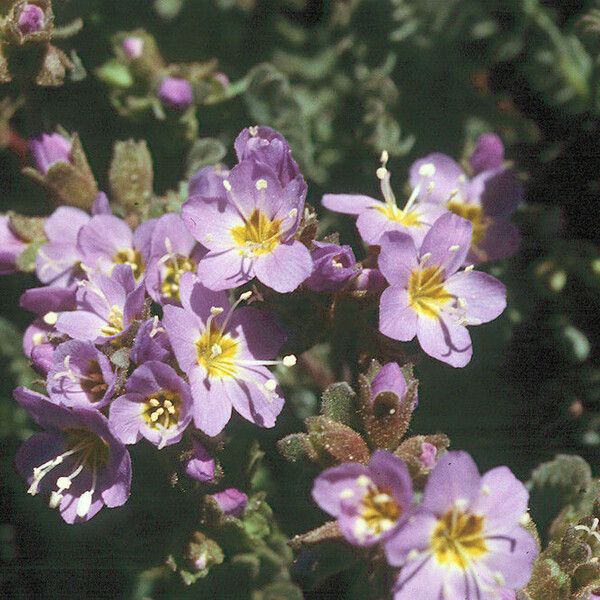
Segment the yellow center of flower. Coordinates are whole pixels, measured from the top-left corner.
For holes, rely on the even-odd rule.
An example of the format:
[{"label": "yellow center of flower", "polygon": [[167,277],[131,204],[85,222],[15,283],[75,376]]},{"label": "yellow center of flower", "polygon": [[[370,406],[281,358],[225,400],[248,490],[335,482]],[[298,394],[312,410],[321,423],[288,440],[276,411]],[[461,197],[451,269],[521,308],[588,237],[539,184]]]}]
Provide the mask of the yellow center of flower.
[{"label": "yellow center of flower", "polygon": [[239,342],[215,327],[206,330],[196,342],[198,361],[206,370],[209,377],[222,378],[233,377],[237,374],[236,359],[239,349]]},{"label": "yellow center of flower", "polygon": [[382,206],[376,206],[376,210],[382,212],[389,220],[397,222],[407,227],[416,227],[420,225],[419,214],[416,210],[408,211],[404,211],[395,205],[388,202]]},{"label": "yellow center of flower", "polygon": [[446,513],[437,523],[430,540],[430,544],[434,557],[440,565],[452,565],[466,571],[471,561],[480,557],[487,553],[488,549],[483,535],[484,523],[484,518],[478,515],[462,512],[456,508]]},{"label": "yellow center of flower", "polygon": [[174,255],[165,262],[165,271],[162,279],[161,290],[162,295],[178,301],[180,298],[180,280],[183,274],[187,272],[195,273],[197,265],[194,260],[188,257],[178,255]]},{"label": "yellow center of flower", "polygon": [[137,280],[142,276],[145,270],[145,264],[142,256],[140,252],[132,248],[125,248],[117,251],[113,258],[113,264],[125,264],[131,267],[134,276]]},{"label": "yellow center of flower", "polygon": [[409,303],[412,308],[423,315],[432,318],[437,318],[442,307],[452,301],[453,297],[444,287],[443,271],[440,267],[433,267],[417,268],[410,275],[408,288],[409,296]]},{"label": "yellow center of flower", "polygon": [[280,243],[281,225],[281,221],[277,220],[272,220],[265,214],[257,209],[255,209],[243,225],[239,225],[231,228],[230,232],[234,242],[240,249],[240,254],[248,254],[256,256],[272,252]]},{"label": "yellow center of flower", "polygon": [[181,406],[182,402],[180,396],[174,392],[161,390],[148,397],[143,405],[143,416],[149,426],[155,429],[168,429],[177,425],[179,418]]},{"label": "yellow center of flower", "polygon": [[472,224],[472,245],[477,246],[484,238],[489,224],[489,220],[484,214],[482,207],[474,204],[468,204],[454,199],[449,201],[447,206],[450,211],[455,214],[470,221]]},{"label": "yellow center of flower", "polygon": [[103,326],[100,330],[101,334],[108,337],[115,335],[123,331],[124,324],[123,321],[124,316],[122,311],[120,307],[113,305],[110,310],[107,319],[107,324]]},{"label": "yellow center of flower", "polygon": [[81,387],[89,396],[91,402],[96,402],[102,399],[109,385],[105,383],[102,371],[98,362],[94,360],[91,360],[87,372],[81,380]]},{"label": "yellow center of flower", "polygon": [[394,526],[400,517],[402,512],[401,508],[392,496],[386,491],[373,486],[367,492],[362,501],[362,506],[361,517],[372,534],[379,535],[386,532]]},{"label": "yellow center of flower", "polygon": [[65,431],[66,443],[66,450],[69,451],[77,449],[77,451],[73,454],[77,462],[92,470],[105,466],[109,460],[109,448],[107,442],[102,438],[89,430],[79,429],[69,429]]}]

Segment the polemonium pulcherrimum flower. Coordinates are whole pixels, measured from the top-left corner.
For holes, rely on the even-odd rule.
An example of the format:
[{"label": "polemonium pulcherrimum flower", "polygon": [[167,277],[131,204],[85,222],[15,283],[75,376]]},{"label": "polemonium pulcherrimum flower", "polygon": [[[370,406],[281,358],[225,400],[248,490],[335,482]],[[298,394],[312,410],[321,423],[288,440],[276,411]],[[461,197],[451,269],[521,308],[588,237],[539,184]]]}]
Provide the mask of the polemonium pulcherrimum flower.
[{"label": "polemonium pulcherrimum flower", "polygon": [[149,361],[136,369],[128,378],[124,394],[113,401],[110,406],[109,421],[116,436],[126,444],[134,444],[143,437],[160,448],[179,442],[185,429],[191,420],[191,409],[192,403],[189,386],[171,366],[155,361]]},{"label": "polemonium pulcherrimum flower", "polygon": [[67,163],[71,162],[72,141],[58,133],[42,133],[28,140],[29,149],[36,169],[43,174],[47,174],[50,167],[56,163],[61,162]]},{"label": "polemonium pulcherrimum flower", "polygon": [[189,232],[180,216],[170,212],[158,219],[152,233],[150,248],[150,263],[147,270],[146,279],[146,287],[150,296],[157,302],[163,304],[171,303],[179,305],[179,282],[182,275],[187,272],[195,273],[199,262],[206,251],[197,242]]},{"label": "polemonium pulcherrimum flower", "polygon": [[220,191],[214,190],[214,186],[210,186],[210,192],[193,195],[183,206],[182,215],[186,225],[194,237],[209,250],[198,266],[198,276],[207,287],[216,290],[231,289],[249,281],[255,277],[265,285],[281,293],[294,291],[312,272],[312,262],[308,249],[300,242],[294,239],[304,208],[305,191],[300,191],[296,179],[283,188],[274,171],[268,165],[248,159],[240,163],[231,170]]},{"label": "polemonium pulcherrimum flower", "polygon": [[412,238],[399,232],[388,233],[382,238],[379,259],[379,268],[390,284],[381,296],[380,305],[379,328],[382,333],[396,340],[411,341],[416,335],[423,350],[431,356],[455,367],[463,367],[471,360],[473,346],[466,326],[476,325],[493,320],[501,314],[506,305],[506,291],[503,284],[490,275],[474,271],[469,267],[462,271],[458,271],[469,251],[472,227],[470,222],[454,214],[447,214],[439,218],[427,234],[420,249],[416,248]]},{"label": "polemonium pulcherrimum flower", "polygon": [[112,366],[110,360],[89,341],[70,340],[59,345],[56,349],[53,356],[53,365],[48,374],[47,387],[50,398],[57,403],[61,403],[67,406],[92,406],[98,409],[107,405],[112,397],[117,379],[117,375]]},{"label": "polemonium pulcherrimum flower", "polygon": [[131,481],[131,460],[125,446],[114,436],[105,417],[97,409],[80,407],[69,408],[56,404],[44,396],[20,386],[14,393],[16,400],[45,431],[34,434],[20,448],[16,457],[16,467],[30,485],[28,493],[34,495],[40,492],[49,493],[51,508],[59,508],[62,518],[68,523],[82,522],[91,518],[105,505],[110,508],[124,504],[129,496]]},{"label": "polemonium pulcherrimum flower", "polygon": [[45,27],[45,14],[41,7],[35,4],[29,3],[25,3],[21,9],[17,19],[17,23],[20,30],[23,34],[30,34],[39,32]]},{"label": "polemonium pulcherrimum flower", "polygon": [[[382,158],[383,165],[377,170],[377,176],[380,180],[384,202],[375,199],[364,195],[340,194],[326,194],[322,200],[322,205],[333,211],[358,217],[357,222],[357,228],[364,242],[370,245],[376,245],[384,233],[391,231],[400,231],[412,236],[416,244],[420,244],[424,236],[436,219],[445,213],[444,209],[430,203],[416,203],[419,194],[426,194],[426,190],[417,185],[406,204],[402,209],[397,206],[395,195],[390,184],[390,173],[386,167],[388,157],[385,151]],[[426,173],[431,173],[434,169],[433,165],[425,164],[420,167]]]},{"label": "polemonium pulcherrimum flower", "polygon": [[502,591],[521,588],[528,582],[538,550],[534,538],[522,525],[527,519],[528,492],[523,484],[517,480],[507,467],[498,467],[481,476],[472,458],[464,452],[447,452],[438,462],[429,477],[421,504],[399,532],[386,542],[386,554],[390,564],[402,567],[393,591],[395,600],[428,600],[440,598],[447,600],[498,600]]},{"label": "polemonium pulcherrimum flower", "polygon": [[[502,167],[504,152],[500,138],[489,134],[479,139],[471,159],[471,165],[475,175],[471,180],[458,163],[448,156],[438,153],[434,153],[416,161],[410,169],[410,182],[413,187],[430,190],[426,195],[419,195],[424,202],[431,202],[444,207],[456,214],[471,221],[473,228],[473,236],[471,249],[466,259],[470,263],[478,263],[510,256],[516,252],[519,240],[518,229],[508,221],[510,215],[522,200],[523,194],[522,186],[513,170]],[[429,172],[423,170],[425,165],[433,165],[434,169]]]},{"label": "polemonium pulcherrimum flower", "polygon": [[210,495],[217,503],[223,513],[230,516],[239,517],[244,513],[248,502],[248,496],[237,488],[229,488],[220,492]]},{"label": "polemonium pulcherrimum flower", "polygon": [[141,324],[136,334],[130,355],[131,360],[138,365],[140,365],[147,361],[154,360],[161,362],[167,362],[172,356],[169,340],[158,316],[154,316]]},{"label": "polemonium pulcherrimum flower", "polygon": [[16,265],[16,261],[18,257],[28,245],[14,233],[10,226],[10,219],[6,216],[0,214],[0,275],[4,275],[11,274],[17,271]]},{"label": "polemonium pulcherrimum flower", "polygon": [[42,283],[55,286],[68,286],[85,277],[85,273],[81,268],[82,255],[77,244],[78,235],[82,227],[90,221],[90,215],[82,210],[74,207],[58,207],[46,221],[44,228],[48,242],[41,246],[36,256],[36,274]]},{"label": "polemonium pulcherrimum flower", "polygon": [[209,453],[201,442],[193,436],[192,441],[192,452],[190,457],[186,462],[185,467],[185,471],[188,476],[200,482],[208,482],[213,480],[215,476],[216,465],[215,460]]},{"label": "polemonium pulcherrimum flower", "polygon": [[392,535],[405,521],[411,506],[413,494],[411,478],[404,462],[387,451],[377,450],[373,454],[368,465],[356,463],[346,463],[323,471],[315,480],[312,492],[313,499],[325,511],[336,518],[342,534],[352,545],[365,546],[372,545]]},{"label": "polemonium pulcherrimum flower", "polygon": [[250,297],[250,292],[244,293],[231,307],[226,293],[209,291],[190,274],[185,274],[181,279],[180,289],[182,308],[169,305],[164,308],[163,322],[179,365],[189,378],[193,400],[193,416],[196,426],[210,436],[219,434],[230,419],[233,408],[246,419],[262,427],[272,427],[284,403],[277,384],[267,366],[283,363],[290,366],[295,363],[295,357],[286,357],[281,361],[273,361],[285,341],[285,335],[270,315],[263,311],[250,307],[237,308],[240,303]]},{"label": "polemonium pulcherrimum flower", "polygon": [[[391,362],[384,365],[373,379],[371,383],[371,401],[375,402],[379,394],[384,393],[392,393],[396,395],[399,401],[403,400],[408,392],[408,388],[405,377],[400,366],[396,363]],[[416,392],[412,403],[413,410],[418,403]]]},{"label": "polemonium pulcherrimum flower", "polygon": [[313,263],[312,275],[303,283],[307,288],[319,292],[330,292],[340,289],[353,277],[357,276],[360,271],[360,267],[357,263],[353,252],[350,246],[315,241],[311,256]]},{"label": "polemonium pulcherrimum flower", "polygon": [[91,218],[79,231],[77,241],[77,248],[80,253],[83,266],[90,272],[99,272],[107,275],[111,274],[116,265],[124,264],[130,266],[135,277],[139,281],[144,276],[150,251],[152,233],[156,222],[156,218],[146,221],[136,228],[134,233],[126,222],[112,215],[98,215]]},{"label": "polemonium pulcherrimum flower", "polygon": [[77,310],[60,313],[56,325],[57,330],[75,339],[91,341],[95,343],[104,343],[117,338],[124,334],[135,320],[140,318],[144,304],[144,283],[136,285],[130,265],[117,265],[110,277],[101,274],[91,275],[89,280],[81,282],[76,296]]},{"label": "polemonium pulcherrimum flower", "polygon": [[193,104],[194,98],[192,85],[186,79],[173,77],[165,77],[159,85],[158,94],[159,98],[165,106],[176,111],[183,111]]}]

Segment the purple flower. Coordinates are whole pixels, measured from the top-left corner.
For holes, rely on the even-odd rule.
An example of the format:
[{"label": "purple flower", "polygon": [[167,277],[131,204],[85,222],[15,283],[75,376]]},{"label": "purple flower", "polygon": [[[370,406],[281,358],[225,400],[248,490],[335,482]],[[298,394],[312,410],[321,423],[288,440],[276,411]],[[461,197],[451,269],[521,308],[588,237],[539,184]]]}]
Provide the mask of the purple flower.
[{"label": "purple flower", "polygon": [[143,437],[160,448],[179,442],[185,429],[191,420],[191,409],[192,403],[189,386],[170,366],[156,361],[149,361],[139,367],[128,377],[124,394],[113,401],[110,407],[109,422],[116,436],[125,444],[132,444],[137,442]]},{"label": "purple flower", "polygon": [[130,36],[125,38],[122,43],[122,48],[126,56],[131,59],[136,59],[141,57],[143,53],[144,47],[144,42],[143,38],[138,37],[134,36]]},{"label": "purple flower", "polygon": [[98,215],[93,217],[80,229],[77,239],[77,248],[81,255],[84,267],[89,271],[110,275],[116,265],[124,264],[130,266],[136,279],[140,281],[145,272],[150,249],[152,233],[157,219],[145,221],[133,233],[125,221],[112,215]]},{"label": "purple flower", "polygon": [[54,164],[59,162],[70,163],[71,159],[72,141],[57,133],[42,133],[37,136],[29,139],[29,150],[33,159],[35,168],[43,174],[47,174],[49,170]]},{"label": "purple flower", "polygon": [[497,467],[481,477],[472,458],[464,452],[449,452],[441,458],[429,477],[421,505],[408,520],[407,525],[386,543],[386,555],[391,565],[403,567],[394,587],[394,600],[428,600],[442,597],[446,600],[462,600],[466,598],[494,600],[502,590],[520,588],[528,582],[538,550],[534,538],[521,524],[527,519],[528,493],[524,485],[518,481],[507,467]]},{"label": "purple flower", "polygon": [[397,206],[396,199],[390,184],[390,173],[385,166],[387,162],[387,152],[382,155],[383,166],[377,170],[377,175],[381,182],[381,191],[385,202],[363,195],[339,194],[326,194],[322,200],[322,205],[333,211],[358,217],[357,222],[357,228],[364,242],[369,245],[376,245],[386,232],[397,231],[405,233],[412,237],[417,245],[421,243],[425,235],[436,219],[446,212],[443,208],[434,205],[430,203],[415,203],[421,191],[421,186],[416,187],[402,210]]},{"label": "purple flower", "polygon": [[107,405],[112,397],[117,376],[112,367],[109,359],[90,342],[75,340],[71,340],[59,345],[54,352],[53,365],[48,374],[47,383],[48,392],[52,401],[69,406],[77,406],[101,408]]},{"label": "purple flower", "polygon": [[246,508],[248,501],[248,496],[236,488],[229,488],[220,492],[210,495],[217,503],[224,514],[231,516],[238,517],[242,516]]},{"label": "purple flower", "polygon": [[[522,200],[523,189],[514,171],[502,167],[503,148],[498,149],[498,139],[494,143],[488,138],[480,138],[472,158],[472,163],[477,174],[470,180],[460,166],[450,157],[436,152],[417,161],[412,165],[410,172],[410,184],[428,192],[419,194],[422,201],[445,207],[452,212],[471,221],[473,228],[473,237],[470,251],[466,259],[468,263],[479,263],[506,257],[515,253],[518,245],[519,237],[518,230],[509,222],[509,216]],[[484,170],[477,171],[484,167],[489,167]]]},{"label": "purple flower", "polygon": [[304,283],[306,287],[314,291],[321,292],[327,291],[328,292],[335,291],[343,287],[351,278],[356,276],[360,271],[360,266],[356,264],[356,260],[351,247],[346,245],[342,246],[335,244],[315,241],[313,250],[311,254],[313,262],[313,270],[311,275]]},{"label": "purple flower", "polygon": [[377,268],[363,268],[352,283],[352,287],[357,291],[365,292],[373,294],[380,294],[387,286],[387,282],[385,278]]},{"label": "purple flower", "polygon": [[367,466],[357,463],[347,463],[323,471],[315,480],[312,492],[313,499],[324,511],[337,518],[340,529],[345,538],[353,545],[366,546],[374,544],[391,536],[405,521],[411,507],[413,492],[411,479],[405,463],[397,457],[387,451],[376,450]]},{"label": "purple flower", "polygon": [[123,444],[114,436],[105,417],[95,409],[78,407],[68,408],[54,403],[46,397],[20,386],[14,393],[15,399],[45,431],[33,435],[20,448],[16,457],[16,467],[30,486],[28,492],[32,495],[42,492],[50,493],[50,507],[59,508],[62,518],[68,523],[82,522],[90,519],[105,505],[110,508],[123,505],[129,496],[131,481],[131,463],[129,454]]},{"label": "purple flower", "polygon": [[45,223],[44,228],[48,242],[40,247],[36,257],[36,274],[42,283],[55,286],[69,286],[86,276],[81,267],[82,256],[77,244],[78,235],[80,231],[91,219],[90,215],[80,209],[72,207],[59,207],[50,216]]},{"label": "purple flower", "polygon": [[176,111],[183,111],[193,104],[194,98],[192,85],[186,79],[173,77],[165,77],[159,85],[158,94],[159,98],[165,106]]},{"label": "purple flower", "polygon": [[146,280],[146,287],[150,296],[157,302],[163,304],[179,304],[179,283],[182,275],[187,272],[195,273],[199,262],[205,251],[196,241],[188,231],[180,215],[169,213],[158,219],[153,230],[150,247],[150,264],[147,271]]},{"label": "purple flower", "polygon": [[141,324],[136,335],[130,356],[133,362],[140,365],[148,361],[153,361],[166,362],[172,355],[168,338],[164,329],[157,316],[155,316]]},{"label": "purple flower", "polygon": [[202,443],[201,443],[193,436],[192,441],[193,449],[192,454],[185,466],[185,471],[188,476],[201,482],[208,482],[213,480],[215,475],[215,460],[208,452]]},{"label": "purple flower", "polygon": [[26,329],[23,339],[23,349],[26,356],[31,356],[34,347],[48,342],[48,335],[56,331],[55,326],[61,312],[76,309],[76,286],[66,287],[58,287],[48,286],[28,289],[20,297],[20,307],[37,314],[38,318]]},{"label": "purple flower", "polygon": [[427,233],[419,252],[415,247],[413,240],[405,234],[392,232],[382,238],[378,267],[391,285],[381,295],[380,305],[379,328],[382,333],[396,340],[411,341],[416,335],[423,350],[432,357],[456,367],[463,367],[470,361],[472,354],[471,340],[466,326],[479,324],[493,320],[501,314],[506,305],[506,291],[504,285],[490,275],[474,271],[470,268],[458,272],[470,248],[472,227],[469,222],[454,214],[447,214],[440,218]]},{"label": "purple flower", "polygon": [[38,345],[34,345],[31,349],[30,358],[32,367],[36,373],[46,377],[53,365],[54,347],[52,344],[46,342]]},{"label": "purple flower", "polygon": [[117,265],[114,269],[111,277],[100,274],[91,275],[89,281],[83,281],[77,291],[77,310],[61,313],[56,324],[57,330],[79,340],[87,340],[97,343],[103,343],[116,339],[125,333],[135,320],[140,318],[144,304],[144,288],[143,283],[136,286],[131,268],[127,265]]},{"label": "purple flower", "polygon": [[287,140],[275,130],[265,126],[255,126],[244,129],[236,139],[234,145],[238,161],[252,160],[263,164],[271,168],[276,175],[282,187],[286,187],[293,181],[297,187],[297,194],[306,196],[306,183],[295,160],[294,160]]},{"label": "purple flower", "polygon": [[10,219],[6,216],[0,214],[0,275],[5,275],[17,272],[16,261],[18,257],[28,245],[16,235],[12,230],[10,226]]},{"label": "purple flower", "polygon": [[45,19],[44,10],[35,4],[25,3],[18,16],[17,23],[20,30],[24,35],[37,33],[43,29],[45,25]]},{"label": "purple flower", "polygon": [[374,378],[371,383],[371,399],[375,402],[378,395],[382,393],[394,393],[400,402],[406,395],[408,389],[404,375],[400,367],[397,363],[387,363],[382,367]]},{"label": "purple flower", "polygon": [[[281,363],[271,359],[280,351],[286,336],[268,313],[251,307],[235,308],[250,296],[250,291],[243,294],[231,307],[226,292],[217,293],[207,289],[190,274],[185,274],[181,279],[181,308],[169,305],[164,308],[163,322],[179,365],[189,378],[194,403],[193,416],[196,426],[210,436],[219,434],[230,419],[233,408],[246,419],[262,427],[273,427],[284,402],[276,381],[266,366]],[[295,357],[285,357],[282,363],[288,367],[295,363]]]},{"label": "purple flower", "polygon": [[305,246],[294,238],[303,214],[305,193],[299,191],[298,179],[283,187],[274,171],[268,165],[247,159],[232,169],[220,190],[214,189],[214,185],[206,186],[207,191],[193,196],[184,204],[182,214],[184,221],[194,238],[210,251],[199,263],[198,274],[204,285],[211,289],[218,290],[230,289],[246,283],[255,277],[265,285],[279,292],[292,292],[311,274],[312,262],[309,252]]}]

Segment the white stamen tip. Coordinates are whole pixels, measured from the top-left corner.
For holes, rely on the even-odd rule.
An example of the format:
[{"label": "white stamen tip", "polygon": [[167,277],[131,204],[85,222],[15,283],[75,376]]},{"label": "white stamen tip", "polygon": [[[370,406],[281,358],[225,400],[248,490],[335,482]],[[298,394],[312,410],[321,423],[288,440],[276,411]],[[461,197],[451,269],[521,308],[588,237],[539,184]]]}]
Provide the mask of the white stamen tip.
[{"label": "white stamen tip", "polygon": [[255,184],[257,190],[260,190],[267,189],[268,185],[267,181],[264,179],[258,179]]},{"label": "white stamen tip", "polygon": [[269,392],[274,392],[276,388],[278,382],[274,379],[268,379],[264,384],[264,388]]},{"label": "white stamen tip", "polygon": [[455,500],[455,505],[458,510],[464,511],[467,507],[469,503],[467,499],[462,498]]},{"label": "white stamen tip", "polygon": [[221,346],[216,343],[212,345],[211,350],[211,357],[214,358],[222,354],[223,350]]},{"label": "white stamen tip", "polygon": [[424,177],[432,177],[436,174],[436,169],[433,163],[426,163],[419,168],[419,175],[423,176]]},{"label": "white stamen tip", "polygon": [[343,268],[343,264],[335,259],[332,259],[332,266],[337,269]]},{"label": "white stamen tip", "polygon": [[55,325],[58,319],[58,313],[54,312],[49,312],[44,315],[43,320],[46,324],[51,326]]},{"label": "white stamen tip", "polygon": [[231,191],[232,187],[229,181],[225,179],[224,181],[223,179],[223,184],[224,188],[228,191]]},{"label": "white stamen tip", "polygon": [[376,171],[376,175],[378,179],[382,180],[385,179],[389,172],[388,171],[385,167],[379,167]]},{"label": "white stamen tip", "polygon": [[500,586],[504,586],[506,582],[505,578],[501,572],[498,571],[493,574],[493,577],[496,583]]},{"label": "white stamen tip", "polygon": [[254,137],[258,135],[258,127],[256,126],[251,126],[247,128],[251,136]]},{"label": "white stamen tip", "polygon": [[45,339],[45,334],[40,332],[36,332],[32,337],[32,340],[34,345],[39,345],[43,343]]},{"label": "white stamen tip", "polygon": [[283,358],[282,362],[284,366],[288,367],[292,367],[297,364],[297,359],[295,355],[288,355]]},{"label": "white stamen tip", "polygon": [[483,485],[481,489],[481,491],[483,495],[488,496],[491,494],[491,489],[489,486],[485,485]]},{"label": "white stamen tip", "polygon": [[350,488],[346,488],[341,491],[339,495],[340,499],[348,499],[353,497],[354,495],[354,491]]},{"label": "white stamen tip", "polygon": [[72,483],[71,479],[67,477],[59,477],[56,482],[58,487],[62,490],[67,490],[71,487],[71,483]]},{"label": "white stamen tip", "polygon": [[205,236],[205,241],[208,242],[210,242],[214,240],[214,235],[209,233]]},{"label": "white stamen tip", "polygon": [[210,309],[210,311],[211,315],[216,316],[217,316],[223,313],[225,308],[221,307],[212,306]]},{"label": "white stamen tip", "polygon": [[459,250],[460,249],[460,245],[453,245],[448,248],[448,251],[453,252],[455,252]]},{"label": "white stamen tip", "polygon": [[253,292],[251,291],[247,291],[241,294],[240,295],[240,300],[245,301],[249,299],[252,296]]},{"label": "white stamen tip", "polygon": [[296,218],[298,214],[298,209],[296,208],[292,208],[288,214],[289,218],[294,219]]},{"label": "white stamen tip", "polygon": [[383,164],[385,164],[388,162],[389,158],[389,154],[387,150],[383,150],[381,154],[381,158],[380,159]]},{"label": "white stamen tip", "polygon": [[473,271],[474,267],[475,266],[471,264],[464,268],[465,272],[469,272]]},{"label": "white stamen tip", "polygon": [[522,526],[527,526],[530,521],[530,517],[529,513],[524,513],[522,517],[521,517],[519,521]]},{"label": "white stamen tip", "polygon": [[80,496],[77,503],[76,512],[77,516],[81,518],[85,517],[88,513],[91,507],[92,499],[92,493],[89,489]]},{"label": "white stamen tip", "polygon": [[49,504],[50,509],[54,509],[58,508],[63,497],[63,495],[58,492],[54,491],[52,491],[50,495]]},{"label": "white stamen tip", "polygon": [[371,484],[371,480],[368,476],[364,475],[360,475],[357,479],[356,482],[359,486],[363,487],[367,487]]},{"label": "white stamen tip", "polygon": [[411,549],[408,553],[406,558],[407,558],[408,561],[410,561],[414,560],[419,557],[420,553],[419,551],[415,549]]}]

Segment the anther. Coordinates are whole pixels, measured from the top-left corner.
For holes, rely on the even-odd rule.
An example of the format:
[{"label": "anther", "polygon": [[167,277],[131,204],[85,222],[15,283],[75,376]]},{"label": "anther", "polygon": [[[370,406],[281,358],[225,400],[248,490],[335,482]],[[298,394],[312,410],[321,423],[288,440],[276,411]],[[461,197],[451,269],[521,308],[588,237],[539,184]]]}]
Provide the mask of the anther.
[{"label": "anther", "polygon": [[245,301],[249,299],[252,296],[253,292],[249,290],[239,295],[241,296],[239,297],[241,301]]},{"label": "anther", "polygon": [[225,308],[221,307],[212,306],[210,309],[210,312],[213,317],[217,316],[223,313]]},{"label": "anther", "polygon": [[257,190],[260,190],[267,189],[268,185],[267,181],[264,179],[258,179],[255,184]]},{"label": "anther", "polygon": [[225,179],[224,181],[223,179],[223,185],[225,189],[229,192],[231,191],[232,187],[229,181]]},{"label": "anther", "polygon": [[49,312],[44,315],[43,320],[47,325],[53,326],[57,323],[58,317],[58,313],[54,312]]},{"label": "anther", "polygon": [[433,163],[426,163],[419,168],[419,175],[423,176],[424,177],[432,177],[436,174],[436,169]]},{"label": "anther", "polygon": [[282,362],[284,366],[288,367],[292,367],[296,364],[297,360],[296,356],[294,355],[288,355],[283,358]]},{"label": "anther", "polygon": [[276,388],[278,382],[274,379],[268,379],[264,384],[264,388],[269,392],[274,392]]},{"label": "anther", "polygon": [[383,180],[386,178],[389,172],[388,171],[385,167],[379,167],[376,171],[376,175],[378,179]]},{"label": "anther", "polygon": [[76,512],[77,516],[81,518],[85,517],[88,513],[91,507],[92,499],[92,493],[89,489],[80,496],[77,505]]},{"label": "anther", "polygon": [[448,248],[448,251],[453,252],[455,252],[459,250],[460,249],[460,245],[453,245]]}]

